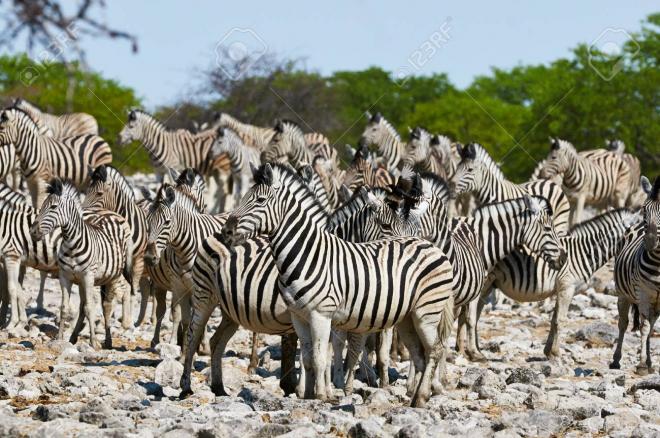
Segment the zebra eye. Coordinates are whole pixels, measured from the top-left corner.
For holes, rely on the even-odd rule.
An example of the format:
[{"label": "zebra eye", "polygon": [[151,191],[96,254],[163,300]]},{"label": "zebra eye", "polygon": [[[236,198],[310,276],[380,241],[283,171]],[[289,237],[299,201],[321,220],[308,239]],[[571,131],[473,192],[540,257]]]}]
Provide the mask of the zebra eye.
[{"label": "zebra eye", "polygon": [[267,198],[265,196],[262,196],[258,197],[256,201],[258,204],[262,204],[266,202]]}]

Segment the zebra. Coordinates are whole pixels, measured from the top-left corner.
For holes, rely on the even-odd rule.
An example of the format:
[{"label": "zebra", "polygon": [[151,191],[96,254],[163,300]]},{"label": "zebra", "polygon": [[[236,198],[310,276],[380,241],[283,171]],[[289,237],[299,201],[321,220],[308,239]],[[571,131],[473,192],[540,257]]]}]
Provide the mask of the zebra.
[{"label": "zebra", "polygon": [[628,325],[628,314],[631,304],[636,304],[639,310],[638,321],[641,341],[640,360],[636,368],[636,373],[644,375],[653,371],[651,359],[650,344],[650,338],[659,313],[660,303],[658,299],[660,292],[660,241],[658,237],[658,229],[660,225],[660,177],[656,177],[653,186],[647,178],[643,177],[641,181],[641,187],[647,195],[647,199],[642,207],[643,219],[641,223],[633,226],[625,237],[615,258],[614,277],[616,288],[618,293],[619,333],[615,350],[610,368],[619,369],[623,342]]},{"label": "zebra", "polygon": [[22,176],[21,174],[19,160],[14,144],[0,145],[0,180],[1,180],[8,184],[11,178],[11,186],[14,191],[19,190]]},{"label": "zebra", "polygon": [[261,151],[265,150],[268,146],[275,132],[275,130],[271,127],[261,127],[241,122],[227,113],[221,113],[216,116],[214,123],[211,125],[211,129],[226,128],[232,129],[234,132],[246,135],[252,139],[252,145]]},{"label": "zebra", "polygon": [[34,120],[38,127],[41,135],[47,136],[59,139],[84,135],[93,135],[98,136],[99,133],[97,121],[92,115],[85,113],[74,113],[59,115],[53,115],[42,111],[34,105],[20,98],[14,100],[13,106],[22,110],[28,114]]},{"label": "zebra", "polygon": [[227,154],[231,164],[231,170],[233,182],[234,200],[236,204],[240,201],[240,198],[247,190],[251,181],[250,163],[256,165],[260,164],[260,154],[258,148],[246,145],[238,135],[230,128],[223,128],[221,127],[217,129],[217,135],[212,147],[213,155]]},{"label": "zebra", "polygon": [[568,196],[571,203],[575,205],[571,221],[573,225],[583,219],[584,205],[592,205],[600,207],[607,207],[612,206],[616,208],[624,207],[629,196],[632,185],[630,178],[630,168],[622,158],[614,153],[601,153],[601,151],[592,151],[588,154],[578,154],[574,146],[567,141],[559,139],[552,139],[550,152],[546,160],[546,164],[540,174],[541,178],[552,178],[559,174],[563,174],[562,181],[563,187]]},{"label": "zebra", "polygon": [[61,139],[56,139],[40,135],[38,127],[30,116],[22,110],[17,108],[4,109],[0,115],[0,145],[14,144],[20,160],[22,171],[27,180],[34,208],[39,208],[45,196],[45,188],[48,181],[55,177],[67,179],[79,187],[85,182],[88,176],[88,168],[108,164],[112,161],[112,154],[109,145],[102,138],[95,135],[89,134]]},{"label": "zebra", "polygon": [[226,221],[227,214],[215,215],[207,214],[199,210],[194,198],[166,183],[159,190],[155,201],[151,206],[147,219],[149,231],[145,261],[152,266],[159,264],[162,253],[168,244],[171,248],[170,259],[168,263],[170,278],[168,278],[173,297],[172,302],[174,317],[172,339],[176,335],[178,324],[182,323],[182,333],[187,333],[191,313],[190,306],[190,293],[193,287],[192,272],[199,246],[204,238],[220,230]]},{"label": "zebra", "polygon": [[[26,300],[23,294],[20,278],[23,265],[41,271],[41,281],[37,304],[37,308],[43,308],[43,293],[47,274],[58,272],[57,255],[61,239],[61,233],[59,229],[39,242],[33,240],[30,234],[30,226],[36,218],[36,213],[23,196],[4,185],[0,185],[0,223],[4,225],[0,229],[0,250],[6,275],[7,296],[3,301],[3,309],[0,314],[6,315],[7,306],[11,304],[11,312],[8,323],[9,329],[18,329],[28,321],[25,311]],[[63,293],[62,298],[62,305],[69,309],[68,295]],[[5,324],[5,316],[0,319],[0,326]]]},{"label": "zebra", "polygon": [[388,187],[396,182],[392,174],[382,167],[375,167],[369,158],[369,154],[367,146],[363,142],[354,153],[350,164],[348,168],[339,179],[342,184],[346,186],[352,192],[363,186],[370,187]]},{"label": "zebra", "polygon": [[[555,296],[555,306],[551,321],[551,325],[544,349],[544,354],[551,359],[560,357],[560,331],[567,318],[568,309],[575,292],[586,285],[594,272],[603,266],[613,257],[630,226],[639,220],[637,215],[627,209],[617,209],[600,215],[572,227],[567,235],[560,237],[562,246],[567,252],[567,261],[561,269],[556,269],[541,258],[531,255],[527,249],[516,251],[496,266],[491,275],[492,284],[508,297],[513,300],[521,302],[537,302]],[[483,300],[478,306],[483,306]]]},{"label": "zebra", "polygon": [[378,112],[372,115],[368,112],[364,113],[369,121],[363,132],[359,141],[360,146],[367,146],[374,144],[378,146],[378,150],[384,161],[383,165],[385,169],[391,172],[398,167],[401,160],[405,157],[406,147],[406,143],[402,141],[400,136],[392,124],[388,121]]},{"label": "zebra", "polygon": [[[641,163],[637,157],[629,153],[625,153],[625,144],[622,140],[617,139],[613,140],[608,140],[606,143],[608,150],[620,156],[625,161],[629,168],[631,185],[629,198],[627,201],[626,205],[630,207],[636,207],[642,204],[646,194],[641,189],[639,182],[641,179]],[[641,203],[639,200],[641,197]]]},{"label": "zebra", "polygon": [[337,169],[337,155],[336,150],[329,145],[324,143],[308,145],[303,132],[298,124],[289,120],[278,120],[274,127],[274,133],[268,145],[261,153],[261,162],[287,162],[295,168],[299,168],[306,164],[311,164],[315,156],[319,155],[329,160],[333,165],[333,169]]},{"label": "zebra", "polygon": [[[357,336],[386,329],[398,324],[398,329],[416,363],[416,391],[412,404],[419,407],[424,405],[430,394],[430,383],[453,323],[453,295],[450,290],[451,266],[445,254],[427,242],[414,238],[391,239],[362,244],[346,242],[322,228],[326,214],[300,177],[287,166],[266,163],[254,171],[255,184],[242,200],[240,206],[231,213],[223,229],[223,234],[233,247],[258,233],[269,234],[269,242],[280,276],[281,293],[291,312],[293,323],[302,345],[302,361],[305,369],[304,396],[326,399],[326,382],[322,377],[326,367],[326,357],[331,325]],[[349,370],[354,366],[356,355],[349,355]],[[381,287],[386,287],[386,296],[381,296]]]},{"label": "zebra", "polygon": [[[95,348],[100,347],[95,335],[97,300],[95,286],[102,286],[103,308],[105,323],[105,348],[111,348],[112,344],[110,325],[115,298],[130,291],[131,254],[130,229],[124,218],[112,212],[100,209],[88,211],[88,215],[84,216],[78,190],[70,183],[54,178],[47,187],[48,195],[30,228],[31,238],[38,240],[50,234],[57,228],[61,228],[61,242],[58,254],[59,277],[61,287],[70,294],[72,283],[78,283],[81,299],[78,320],[70,339],[70,343],[76,343],[86,317],[90,330],[90,344]],[[64,335],[60,326],[60,336]]]},{"label": "zebra", "polygon": [[458,166],[450,185],[453,189],[453,196],[458,196],[464,193],[473,193],[477,201],[481,205],[520,197],[526,194],[537,196],[547,199],[550,208],[553,213],[553,220],[556,231],[561,235],[565,235],[568,230],[569,224],[570,205],[566,196],[559,185],[547,180],[532,181],[522,184],[516,184],[507,180],[499,168],[493,161],[483,147],[475,143],[471,143],[460,149],[462,159]]},{"label": "zebra", "polygon": [[402,166],[408,166],[420,172],[430,172],[438,175],[444,179],[447,179],[449,174],[447,167],[453,163],[448,156],[444,156],[445,149],[451,148],[451,141],[448,137],[432,134],[423,127],[416,127],[410,131],[410,139],[406,147],[405,154],[401,162]]},{"label": "zebra", "polygon": [[[123,306],[122,325],[125,330],[133,326],[132,319],[133,315],[132,304],[132,298],[140,287],[140,283],[144,270],[144,255],[146,248],[148,231],[145,212],[137,206],[136,199],[131,186],[121,173],[115,167],[102,165],[90,172],[90,182],[85,191],[85,199],[83,203],[84,208],[102,209],[115,212],[125,219],[131,230],[132,271],[131,276],[131,294],[125,294],[123,298]],[[143,296],[141,310],[142,315],[147,297]]]}]

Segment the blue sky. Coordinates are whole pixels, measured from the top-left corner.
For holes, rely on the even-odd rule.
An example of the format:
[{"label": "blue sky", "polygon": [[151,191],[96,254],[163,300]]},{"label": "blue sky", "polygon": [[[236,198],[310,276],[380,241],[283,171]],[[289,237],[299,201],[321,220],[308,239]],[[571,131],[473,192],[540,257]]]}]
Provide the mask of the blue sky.
[{"label": "blue sky", "polygon": [[[644,17],[658,9],[658,3],[645,0],[627,2],[606,0],[594,1],[556,1],[552,2],[505,0],[499,1],[420,1],[394,2],[367,0],[314,2],[296,1],[255,2],[251,1],[142,1],[112,0],[103,14],[112,26],[138,34],[140,53],[132,54],[128,43],[104,40],[91,40],[86,43],[89,64],[93,69],[136,89],[149,109],[189,96],[199,83],[202,71],[214,63],[216,46],[220,40],[241,40],[251,47],[261,48],[285,57],[306,58],[307,68],[325,73],[341,70],[356,70],[376,65],[391,71],[446,72],[453,83],[464,87],[477,75],[487,74],[492,66],[507,68],[522,63],[544,63],[569,54],[571,48],[580,42],[592,43],[608,28],[637,31]],[[428,45],[434,34],[445,36],[434,48]],[[250,30],[238,34],[234,28]]]}]

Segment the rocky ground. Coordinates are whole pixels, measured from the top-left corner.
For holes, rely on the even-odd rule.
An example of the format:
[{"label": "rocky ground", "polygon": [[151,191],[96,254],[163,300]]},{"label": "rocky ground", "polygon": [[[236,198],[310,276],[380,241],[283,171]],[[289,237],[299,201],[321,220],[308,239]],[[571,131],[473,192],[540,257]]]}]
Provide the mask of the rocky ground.
[{"label": "rocky ground", "polygon": [[[405,392],[406,362],[396,364],[389,374],[393,382],[388,390],[371,388],[358,381],[355,395],[346,396],[338,389],[331,403],[284,397],[278,386],[280,350],[278,337],[262,336],[261,363],[255,375],[247,374],[250,334],[241,330],[231,341],[224,362],[225,385],[231,397],[215,397],[208,388],[208,357],[198,357],[193,374],[193,396],[182,401],[177,398],[180,366],[174,358],[178,350],[167,344],[149,350],[152,333],[148,323],[125,334],[117,322],[113,328],[114,349],[93,351],[84,336],[76,345],[53,339],[59,290],[56,280],[47,280],[46,314],[30,313],[29,337],[15,338],[0,333],[0,436],[162,436],[237,437],[304,436],[398,437],[443,436],[660,436],[660,375],[638,376],[634,374],[640,337],[635,333],[627,334],[621,371],[607,369],[616,336],[616,298],[591,290],[575,297],[564,332],[564,354],[561,364],[545,361],[542,350],[549,325],[551,302],[543,306],[502,302],[486,313],[480,324],[481,343],[490,362],[473,364],[452,352],[448,366],[449,386],[444,394],[432,397],[426,409],[410,409]],[[25,289],[35,295],[39,281],[33,272],[27,277]],[[652,348],[658,349],[658,338],[653,339]]]}]

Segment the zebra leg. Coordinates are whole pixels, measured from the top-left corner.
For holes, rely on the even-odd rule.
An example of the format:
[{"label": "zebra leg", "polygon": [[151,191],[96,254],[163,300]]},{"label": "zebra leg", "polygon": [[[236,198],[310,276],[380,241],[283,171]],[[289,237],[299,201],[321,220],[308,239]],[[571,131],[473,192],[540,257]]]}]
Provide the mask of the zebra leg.
[{"label": "zebra leg", "polygon": [[[151,293],[151,282],[148,278],[142,277],[139,282],[140,300],[140,304],[139,313],[135,325],[137,327],[141,326],[143,322],[146,315],[146,310],[147,306]],[[153,311],[153,315],[155,318],[155,301],[154,304]],[[155,320],[152,320],[152,325],[155,325]]]},{"label": "zebra leg", "polygon": [[331,338],[333,350],[333,383],[334,387],[339,389],[344,388],[344,383],[345,372],[343,360],[343,352],[346,341],[347,333],[341,330],[332,330],[331,334]]},{"label": "zebra leg", "polygon": [[409,351],[411,364],[409,368],[409,374],[407,380],[407,394],[412,398],[421,379],[421,374],[425,367],[425,361],[423,351],[423,346],[416,332],[412,322],[412,318],[410,315],[405,317],[403,321],[397,326],[399,331],[399,336]]},{"label": "zebra leg", "polygon": [[48,272],[44,271],[40,271],[40,285],[39,290],[36,301],[37,311],[41,313],[44,309],[44,296],[45,286],[46,280],[48,276]]},{"label": "zebra leg", "polygon": [[636,373],[639,375],[647,375],[649,371],[647,362],[650,330],[649,307],[648,302],[645,302],[646,298],[642,294],[638,294],[643,299],[639,304],[639,314],[640,336],[640,341],[641,345],[640,352],[640,358],[639,363],[636,368]]},{"label": "zebra leg", "polygon": [[101,345],[96,337],[96,322],[97,300],[93,274],[88,272],[81,283],[80,290],[81,296],[85,295],[84,315],[88,322],[90,333],[90,345],[95,349],[100,349]]},{"label": "zebra leg", "polygon": [[390,360],[389,353],[391,349],[392,343],[393,331],[396,329],[392,327],[381,332],[378,337],[377,366],[379,373],[379,388],[387,388],[389,385],[389,368]]},{"label": "zebra leg", "polygon": [[459,308],[458,319],[458,326],[456,338],[456,344],[455,349],[460,355],[464,356],[466,355],[465,348],[465,338],[467,335],[467,322],[468,316],[466,311],[468,306],[462,306]]},{"label": "zebra leg", "polygon": [[314,375],[312,367],[313,365],[311,328],[309,324],[303,319],[292,313],[291,318],[297,335],[300,341],[300,351],[301,373],[297,390],[297,394],[298,398],[313,398]]},{"label": "zebra leg", "polygon": [[554,358],[559,359],[561,354],[559,345],[560,335],[560,327],[566,320],[569,306],[575,291],[575,287],[570,285],[565,285],[561,284],[556,292],[556,299],[555,308],[551,322],[551,326],[544,350],[544,354],[550,359]]},{"label": "zebra leg", "polygon": [[630,304],[626,298],[619,296],[617,301],[618,313],[618,326],[619,332],[613,359],[609,366],[610,369],[620,369],[620,361],[622,354],[622,347],[626,330],[627,330],[629,323],[628,315],[629,315]]},{"label": "zebra leg", "polygon": [[[345,368],[346,372],[346,382],[344,386],[344,391],[347,396],[353,393],[353,385],[355,374],[355,367],[359,358],[361,353],[363,353],[365,341],[367,336],[362,334],[347,332],[347,338],[348,344]],[[367,356],[363,356],[363,361],[367,360]]]},{"label": "zebra leg", "polygon": [[[479,310],[478,308],[480,304],[481,299],[475,299],[467,305],[463,306],[463,310],[467,315],[466,321],[467,343],[467,356],[474,362],[486,362],[487,360],[486,356],[479,350],[477,340],[477,329],[476,329]],[[483,301],[481,307],[483,310]]]},{"label": "zebra leg", "polygon": [[154,334],[151,343],[151,348],[153,348],[160,343],[160,332],[162,324],[163,319],[166,312],[167,305],[166,298],[167,291],[158,287],[154,287],[153,304],[153,308],[156,314],[156,321],[154,325]]},{"label": "zebra leg", "polygon": [[171,344],[177,344],[178,329],[181,322],[181,314],[182,310],[180,301],[181,301],[180,293],[173,291],[172,292],[171,309],[172,327],[172,331],[170,335],[169,342]]},{"label": "zebra leg", "polygon": [[60,313],[59,317],[58,340],[64,340],[65,326],[68,320],[69,322],[70,303],[69,299],[70,297],[72,285],[71,281],[62,275],[60,275],[59,278],[61,293]]},{"label": "zebra leg", "polygon": [[572,223],[573,226],[582,221],[584,208],[586,197],[586,195],[580,195],[577,199],[575,208],[573,212]]},{"label": "zebra leg", "polygon": [[[124,292],[121,297],[122,307],[122,328],[127,331],[133,327],[132,316],[132,302],[131,304],[132,296],[132,286],[129,286],[129,290]],[[113,302],[115,296],[113,294]]]},{"label": "zebra leg", "polygon": [[187,332],[182,351],[182,356],[184,367],[183,373],[180,380],[180,385],[181,389],[180,398],[185,398],[192,393],[191,386],[191,371],[194,357],[201,342],[202,336],[206,328],[206,325],[215,307],[215,303],[211,302],[203,303],[196,301],[193,308],[193,314]]},{"label": "zebra leg", "polygon": [[238,325],[228,317],[223,316],[221,322],[211,339],[211,348],[212,352],[211,359],[211,389],[216,396],[228,396],[224,388],[222,372],[222,361],[227,343],[238,329]]},{"label": "zebra leg", "polygon": [[9,309],[9,301],[7,286],[6,278],[6,274],[4,270],[0,270],[0,328],[4,327],[7,320]]},{"label": "zebra leg", "polygon": [[115,303],[115,299],[118,293],[123,293],[123,297],[129,294],[129,286],[121,276],[121,281],[118,279],[107,285],[101,287],[102,295],[101,293],[102,301],[103,315],[104,319],[105,337],[103,347],[105,349],[111,349],[112,347],[111,325],[113,312]]},{"label": "zebra leg", "polygon": [[280,386],[286,396],[295,392],[297,383],[295,367],[295,359],[297,347],[297,337],[296,332],[281,336],[281,350],[282,350]]},{"label": "zebra leg", "polygon": [[[177,345],[183,346],[184,341],[186,333],[187,335],[189,324],[190,326],[192,311],[190,293],[186,292],[183,297],[181,301],[181,327],[180,336],[181,337],[177,336]],[[202,331],[202,335],[204,335],[205,331]]]},{"label": "zebra leg", "polygon": [[258,364],[258,346],[259,338],[258,333],[254,332],[252,334],[252,342],[250,360],[248,368],[248,374],[255,374]]},{"label": "zebra leg", "polygon": [[[157,322],[157,299],[154,290],[152,289],[150,292],[150,297],[152,301],[151,316],[151,324],[155,326]],[[152,288],[156,287],[152,285]]]},{"label": "zebra leg", "polygon": [[11,328],[14,326],[18,326],[20,322],[27,322],[27,317],[25,313],[25,301],[21,285],[19,281],[20,260],[6,257],[5,260],[5,267],[7,279],[7,287],[11,309],[10,317],[8,326]]},{"label": "zebra leg", "polygon": [[327,356],[331,327],[331,320],[316,311],[312,311],[310,317],[310,327],[312,346],[312,357],[315,381],[315,398],[321,400],[326,400],[328,397],[325,377]]},{"label": "zebra leg", "polygon": [[651,348],[650,341],[652,337],[654,329],[654,325],[657,319],[657,315],[652,304],[649,308],[649,315],[648,319],[649,323],[649,333],[647,337],[647,341],[646,350],[647,353],[646,362],[649,373],[653,373],[654,369],[652,365],[651,352]]}]

